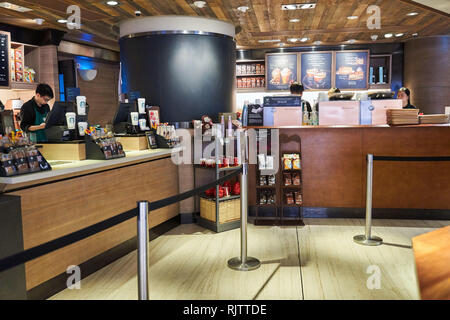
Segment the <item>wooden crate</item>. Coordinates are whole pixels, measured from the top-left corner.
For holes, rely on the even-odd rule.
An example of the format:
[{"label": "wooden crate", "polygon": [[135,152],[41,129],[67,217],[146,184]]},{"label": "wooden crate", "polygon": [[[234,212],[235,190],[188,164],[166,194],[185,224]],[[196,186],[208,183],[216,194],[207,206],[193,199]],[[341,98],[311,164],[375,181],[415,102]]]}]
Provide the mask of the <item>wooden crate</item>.
[{"label": "wooden crate", "polygon": [[[220,201],[219,206],[219,223],[225,223],[238,220],[240,219],[241,212],[240,207],[240,198],[230,200]],[[200,198],[200,216],[205,219],[209,220],[216,223],[216,215],[215,210],[216,204],[214,200],[204,199],[206,198]]]}]

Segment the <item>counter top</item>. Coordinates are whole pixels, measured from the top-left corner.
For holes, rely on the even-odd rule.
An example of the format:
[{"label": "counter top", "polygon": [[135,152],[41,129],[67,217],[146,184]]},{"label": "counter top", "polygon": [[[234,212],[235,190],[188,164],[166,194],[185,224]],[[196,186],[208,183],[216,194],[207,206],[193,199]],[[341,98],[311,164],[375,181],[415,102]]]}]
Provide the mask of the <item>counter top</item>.
[{"label": "counter top", "polygon": [[126,151],[126,157],[108,160],[93,160],[71,161],[50,160],[48,161],[52,167],[52,170],[9,177],[0,177],[0,193],[19,188],[51,181],[59,180],[94,172],[107,170],[117,167],[125,166],[163,157],[170,156],[173,152],[177,152],[181,150],[181,148],[177,148],[173,149],[159,149],[136,151]]},{"label": "counter top", "polygon": [[446,124],[429,124],[407,125],[397,125],[393,126],[387,125],[345,125],[325,126],[321,125],[315,126],[281,126],[277,127],[271,126],[248,126],[243,128],[246,129],[302,129],[317,129],[340,128],[411,128],[434,127],[450,127],[450,123]]}]

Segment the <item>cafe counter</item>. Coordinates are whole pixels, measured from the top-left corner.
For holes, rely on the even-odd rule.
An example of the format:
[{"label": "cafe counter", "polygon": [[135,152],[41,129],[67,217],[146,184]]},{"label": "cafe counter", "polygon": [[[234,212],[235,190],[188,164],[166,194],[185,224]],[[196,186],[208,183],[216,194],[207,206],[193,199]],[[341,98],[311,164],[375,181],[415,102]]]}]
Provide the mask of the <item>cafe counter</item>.
[{"label": "cafe counter", "polygon": [[[178,194],[178,167],[172,162],[171,155],[174,149],[156,149],[151,150],[126,152],[126,157],[112,160],[49,161],[53,170],[49,171],[6,178],[0,178],[0,238],[2,245],[1,257],[34,247],[135,208],[140,200],[154,201]],[[37,299],[45,298],[65,288],[68,275],[65,270],[72,265],[80,266],[82,277],[86,276],[136,248],[136,217],[88,238],[31,261],[23,265],[0,274],[0,282],[3,278],[13,282],[8,291],[10,298]],[[179,223],[179,205],[175,204],[150,213],[149,220],[151,237],[167,231]],[[0,297],[7,298],[4,292],[0,288]]]},{"label": "cafe counter", "polygon": [[[450,156],[450,124],[441,125],[375,126],[311,126],[289,127],[247,127],[257,131],[275,129],[279,129],[280,151],[280,166],[282,153],[300,152],[302,168],[303,217],[364,217],[366,193],[366,155],[385,156]],[[386,161],[376,161],[374,165],[373,192],[374,218],[449,218],[450,208],[449,196],[450,192],[450,162]],[[249,204],[252,208],[258,205],[258,196],[257,165],[251,165],[249,171]],[[286,201],[280,197],[278,201]],[[283,179],[281,173],[278,178]]]}]

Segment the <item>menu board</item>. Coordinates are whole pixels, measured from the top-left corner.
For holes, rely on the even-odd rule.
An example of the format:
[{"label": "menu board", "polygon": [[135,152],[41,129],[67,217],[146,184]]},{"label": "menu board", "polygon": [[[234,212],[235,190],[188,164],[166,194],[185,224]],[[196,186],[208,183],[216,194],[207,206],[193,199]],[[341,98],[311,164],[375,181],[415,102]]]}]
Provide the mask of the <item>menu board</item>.
[{"label": "menu board", "polygon": [[335,86],[341,90],[344,89],[368,89],[368,76],[367,72],[368,68],[368,63],[369,55],[368,51],[344,51],[340,52],[336,52],[336,65]]},{"label": "menu board", "polygon": [[315,52],[311,53],[301,53],[301,81],[304,86],[305,90],[321,90],[330,89],[332,86],[332,60],[333,56],[332,52]]},{"label": "menu board", "polygon": [[5,33],[0,33],[0,87],[8,87],[10,86],[9,65],[9,34]]},{"label": "menu board", "polygon": [[266,80],[267,90],[289,90],[291,84],[297,81],[298,65],[298,57],[297,53],[288,53],[284,54],[266,54],[266,69],[267,75]]}]

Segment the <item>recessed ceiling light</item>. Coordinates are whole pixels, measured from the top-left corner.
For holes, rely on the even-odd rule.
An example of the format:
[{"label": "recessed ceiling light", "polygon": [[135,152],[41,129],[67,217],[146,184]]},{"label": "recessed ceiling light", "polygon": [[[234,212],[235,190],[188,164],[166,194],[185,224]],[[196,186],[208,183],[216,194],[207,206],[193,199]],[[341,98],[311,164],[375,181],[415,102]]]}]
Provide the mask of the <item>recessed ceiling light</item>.
[{"label": "recessed ceiling light", "polygon": [[300,39],[301,42],[305,42],[309,40],[309,38],[305,37],[304,37]]},{"label": "recessed ceiling light", "polygon": [[352,20],[358,19],[358,16],[348,16],[347,19]]},{"label": "recessed ceiling light", "polygon": [[195,1],[194,4],[196,7],[201,8],[205,7],[206,3],[205,1]]},{"label": "recessed ceiling light", "polygon": [[413,33],[412,35],[413,37],[417,37],[418,35],[418,33]]},{"label": "recessed ceiling light", "polygon": [[374,41],[376,41],[378,39],[378,35],[371,35],[371,39]]},{"label": "recessed ceiling light", "polygon": [[19,12],[26,12],[33,11],[33,9],[28,8],[9,3],[10,2],[1,2],[0,4],[0,8],[1,7],[12,10]]},{"label": "recessed ceiling light", "polygon": [[300,19],[294,18],[295,19],[290,19],[289,22],[296,23],[300,21]]},{"label": "recessed ceiling light", "polygon": [[120,3],[117,1],[109,0],[111,1],[107,1],[106,4],[110,6],[116,6]]},{"label": "recessed ceiling light", "polygon": [[395,37],[400,37],[404,35],[404,33],[399,33],[395,34]]},{"label": "recessed ceiling light", "polygon": [[389,34],[385,34],[385,38],[389,38],[393,37],[393,34],[391,33],[387,33]]},{"label": "recessed ceiling light", "polygon": [[61,24],[67,23],[67,20],[63,19],[60,19],[56,21],[59,23],[63,23]]},{"label": "recessed ceiling light", "polygon": [[282,5],[282,10],[300,10],[313,9],[316,7],[316,3],[305,3],[301,4],[288,4]]},{"label": "recessed ceiling light", "polygon": [[283,43],[279,43],[278,46],[282,47],[286,44]]},{"label": "recessed ceiling light", "polygon": [[275,42],[279,42],[282,40],[278,39],[272,39],[274,40],[270,39],[266,40],[268,39],[264,40],[260,40],[257,42],[262,43],[266,43]]},{"label": "recessed ceiling light", "polygon": [[319,45],[323,42],[319,41],[315,41],[314,43],[315,45]]},{"label": "recessed ceiling light", "polygon": [[40,18],[35,18],[34,20],[36,24],[41,25],[45,22],[45,20]]},{"label": "recessed ceiling light", "polygon": [[294,43],[298,41],[298,39],[296,38],[289,38],[287,39],[289,42],[293,42]]},{"label": "recessed ceiling light", "polygon": [[408,16],[415,16],[419,14],[416,12],[411,12],[406,14]]},{"label": "recessed ceiling light", "polygon": [[249,7],[247,6],[241,6],[237,8],[238,10],[245,13],[248,9],[249,11]]},{"label": "recessed ceiling light", "polygon": [[350,43],[354,43],[357,41],[354,39],[350,39],[346,42]]}]

